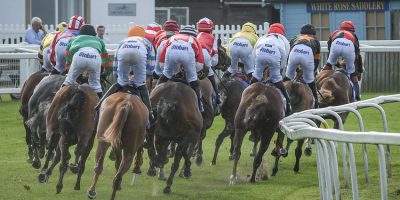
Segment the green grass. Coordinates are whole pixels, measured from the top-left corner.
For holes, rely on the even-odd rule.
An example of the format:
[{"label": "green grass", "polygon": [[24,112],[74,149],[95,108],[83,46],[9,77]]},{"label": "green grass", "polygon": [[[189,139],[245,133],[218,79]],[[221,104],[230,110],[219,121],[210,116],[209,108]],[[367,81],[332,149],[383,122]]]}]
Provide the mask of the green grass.
[{"label": "green grass", "polygon": [[[213,126],[208,131],[205,141],[204,165],[199,167],[193,163],[192,168],[193,175],[191,179],[182,179],[176,175],[172,189],[172,194],[164,195],[162,191],[166,183],[144,173],[138,177],[136,185],[130,187],[131,172],[124,175],[122,186],[122,190],[117,193],[117,199],[280,199],[319,199],[319,190],[315,157],[315,146],[312,157],[302,157],[299,174],[295,174],[292,170],[294,163],[294,144],[288,157],[280,160],[280,168],[278,174],[266,181],[257,181],[254,185],[247,182],[240,182],[232,186],[228,185],[233,163],[228,160],[228,139],[224,142],[221,148],[216,166],[209,166],[214,148],[214,140],[223,127],[223,120],[219,116],[215,121]],[[86,164],[86,170],[83,176],[80,191],[73,191],[76,176],[69,172],[65,175],[63,191],[57,195],[55,189],[58,178],[58,167],[56,167],[48,183],[39,184],[37,180],[38,170],[32,168],[26,161],[26,153],[25,134],[20,116],[18,112],[19,102],[10,100],[8,96],[3,95],[0,104],[0,134],[1,138],[0,153],[0,199],[86,199],[86,191],[90,184],[93,174],[95,145]],[[368,154],[371,182],[368,186],[363,179],[364,172],[363,168],[360,145],[355,145],[358,179],[360,194],[360,199],[380,199],[379,167],[376,146],[368,145]],[[400,151],[397,146],[392,146],[392,157],[393,177],[388,180],[389,199],[400,199],[400,162],[398,158]],[[109,199],[111,192],[112,179],[115,173],[113,163],[106,158],[104,170],[97,185],[97,199]],[[252,144],[245,138],[242,149],[242,157],[239,163],[238,176],[245,177],[251,174],[252,159],[249,155]],[[378,111],[374,109],[363,109],[362,113],[366,130],[383,131],[382,125]],[[398,103],[384,105],[389,123],[389,130],[393,132],[400,132],[400,108]],[[344,188],[343,173],[340,165],[342,199],[352,199],[351,189]],[[358,125],[354,116],[350,115],[345,125],[345,130],[358,130]],[[270,172],[274,159],[270,154],[272,148],[269,148],[265,157]],[[148,167],[148,158],[145,154],[145,162],[141,171],[146,172]],[[364,99],[376,96],[378,94],[364,94]],[[166,168],[168,173],[171,163],[171,159]]]}]

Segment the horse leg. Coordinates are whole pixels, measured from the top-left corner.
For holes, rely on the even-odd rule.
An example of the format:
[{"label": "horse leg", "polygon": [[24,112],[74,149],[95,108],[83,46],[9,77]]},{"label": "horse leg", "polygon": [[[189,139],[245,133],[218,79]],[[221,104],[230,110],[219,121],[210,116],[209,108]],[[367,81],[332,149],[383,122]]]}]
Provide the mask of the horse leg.
[{"label": "horse leg", "polygon": [[285,137],[283,132],[278,128],[276,131],[278,132],[278,136],[276,141],[275,144],[275,148],[272,150],[271,155],[277,157],[278,157],[285,154],[286,153],[285,151],[287,150],[283,149],[283,143],[284,137]]},{"label": "horse leg", "polygon": [[234,148],[234,135],[235,133],[233,128],[230,132],[230,139],[231,143],[229,153],[230,151],[229,160],[234,160],[233,154]]},{"label": "horse leg", "polygon": [[[39,182],[42,183],[47,182],[48,178],[48,177],[51,173],[56,163],[57,164],[58,163],[60,159],[60,155],[59,148],[57,148],[57,146],[60,134],[53,134],[51,138],[50,138],[48,150],[44,166],[43,167],[41,172],[38,177]],[[47,168],[50,160],[53,157],[52,165],[50,166],[51,170]],[[58,154],[56,151],[56,155],[53,155],[53,151],[56,149],[57,152],[58,150]],[[58,156],[57,158],[54,156]]]},{"label": "horse leg", "polygon": [[288,155],[289,150],[291,145],[293,141],[294,140],[292,140],[289,138],[287,138],[287,144],[285,149],[286,149],[285,155],[284,153],[282,156],[285,157],[289,156]]},{"label": "horse leg", "polygon": [[37,137],[38,139],[36,132],[31,130],[32,131],[31,134],[31,138],[32,150],[33,154],[32,167],[36,168],[34,169],[39,169],[41,167],[41,163],[38,155],[39,154],[38,151],[38,146],[37,139],[38,141]]},{"label": "horse leg", "polygon": [[122,159],[122,149],[113,148],[116,155],[115,168],[117,172],[119,170]]},{"label": "horse leg", "polygon": [[39,133],[39,145],[38,154],[39,158],[44,158],[45,152],[46,136],[46,131],[42,131],[40,132]]},{"label": "horse leg", "polygon": [[186,178],[190,178],[192,175],[191,170],[190,166],[191,168],[191,162],[190,157],[188,153],[189,152],[184,150],[182,154],[185,160],[183,173],[183,177]]},{"label": "horse leg", "polygon": [[57,190],[57,194],[60,193],[63,187],[63,178],[68,167],[68,162],[71,157],[71,156],[68,150],[69,145],[67,141],[66,140],[65,136],[61,136],[59,143],[59,146],[61,154],[61,163],[59,167],[60,174],[59,177],[58,183],[56,187]]},{"label": "horse leg", "polygon": [[241,154],[241,148],[244,136],[245,136],[246,132],[246,131],[240,129],[236,129],[235,131],[234,142],[234,147],[233,154],[234,162],[233,167],[232,174],[230,177],[230,183],[231,185],[234,184],[237,178],[237,168],[238,162],[240,158]]},{"label": "horse leg", "polygon": [[144,146],[140,147],[136,153],[134,167],[135,168],[131,171],[135,174],[141,174],[141,167],[143,163],[143,147]]},{"label": "horse leg", "polygon": [[117,190],[121,190],[121,187],[122,177],[129,169],[133,160],[134,154],[126,149],[124,149],[122,161],[121,160],[119,168],[113,180],[113,190],[111,198],[111,200],[114,200],[115,198],[116,192]]},{"label": "horse leg", "polygon": [[175,151],[176,147],[176,143],[175,142],[171,142],[168,147],[168,151],[167,155],[169,159],[170,158],[174,157],[175,152],[176,150]]},{"label": "horse leg", "polygon": [[156,167],[155,163],[156,159],[156,153],[154,147],[150,147],[152,148],[148,148],[147,153],[148,151],[148,156],[150,161],[149,162],[149,168],[147,172],[147,175],[152,176],[156,176]]},{"label": "horse leg", "polygon": [[205,138],[200,138],[198,142],[196,156],[196,162],[197,166],[201,166],[203,163],[203,156],[202,158],[203,152],[202,147],[203,139]]},{"label": "horse leg", "polygon": [[80,187],[81,177],[85,169],[85,164],[88,157],[93,146],[95,134],[95,132],[93,133],[89,137],[89,139],[88,140],[86,136],[83,140],[83,145],[85,145],[80,148],[83,149],[78,165],[78,173],[76,183],[74,189],[75,190],[80,190]]},{"label": "horse leg", "polygon": [[299,164],[300,158],[302,154],[302,148],[304,141],[304,139],[300,139],[302,140],[298,140],[296,150],[295,148],[295,153],[296,159],[294,169],[293,167],[294,172],[298,173],[299,169]]},{"label": "horse leg", "polygon": [[225,138],[230,135],[228,130],[227,129],[226,125],[224,129],[220,134],[219,134],[216,140],[215,145],[215,149],[213,157],[211,164],[212,165],[216,165],[216,161],[219,149],[224,139]]},{"label": "horse leg", "polygon": [[[61,157],[61,153],[60,149],[56,144],[55,149],[56,151],[54,156],[53,157],[52,162],[49,168],[41,172],[38,177],[39,182],[42,183],[47,182],[50,175],[51,175],[54,168],[60,161]],[[50,159],[49,157],[50,157],[48,153],[48,155],[47,158]]]},{"label": "horse leg", "polygon": [[260,140],[260,136],[258,134],[254,133],[253,132],[254,138],[254,140],[253,147],[250,153],[250,156],[253,157],[257,155],[257,147]]},{"label": "horse leg", "polygon": [[69,164],[69,167],[71,171],[73,174],[77,174],[79,171],[79,164],[81,156],[85,146],[84,141],[80,139],[78,139],[78,142],[74,152],[75,157],[75,161],[72,165],[72,163]]},{"label": "horse leg", "polygon": [[267,133],[261,132],[259,133],[263,133],[265,133],[261,135],[261,142],[258,153],[257,154],[254,160],[253,165],[253,172],[251,177],[250,182],[253,183],[255,182],[255,178],[257,170],[260,165],[262,161],[262,158],[268,147],[273,136],[274,132],[265,132]]},{"label": "horse leg", "polygon": [[167,194],[171,193],[171,187],[173,183],[173,179],[175,174],[179,168],[179,164],[182,157],[183,152],[182,152],[184,148],[180,145],[178,143],[175,153],[174,162],[171,167],[171,171],[169,176],[167,180],[167,185],[164,189],[163,191],[166,195]]},{"label": "horse leg", "polygon": [[96,164],[94,170],[95,174],[92,180],[92,183],[90,187],[87,192],[87,194],[90,199],[94,199],[96,196],[97,195],[96,190],[96,185],[99,177],[102,172],[103,168],[104,159],[108,148],[109,148],[110,144],[102,141],[98,141],[98,144],[95,157],[95,162]]},{"label": "horse leg", "polygon": [[26,138],[25,136],[27,147],[28,145],[28,157],[27,161],[28,163],[32,163],[33,161],[33,150],[31,137],[32,133],[29,127],[25,124],[25,119],[24,121],[24,126],[26,134]]}]

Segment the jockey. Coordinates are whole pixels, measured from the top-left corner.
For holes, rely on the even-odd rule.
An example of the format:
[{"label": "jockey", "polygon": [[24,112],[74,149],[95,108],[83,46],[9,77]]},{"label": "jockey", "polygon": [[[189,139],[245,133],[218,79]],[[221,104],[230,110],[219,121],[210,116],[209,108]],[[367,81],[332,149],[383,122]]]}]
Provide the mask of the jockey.
[{"label": "jockey", "polygon": [[145,38],[149,41],[150,41],[154,48],[156,44],[155,43],[155,37],[157,32],[161,31],[162,27],[157,23],[153,22],[155,23],[148,24],[147,28],[146,26],[145,34],[146,32]]},{"label": "jockey", "polygon": [[[102,101],[112,94],[116,92],[120,91],[125,87],[129,87],[133,90],[137,90],[142,100],[148,109],[150,114],[152,111],[148,90],[146,86],[146,68],[154,68],[155,56],[155,52],[151,42],[146,39],[145,36],[146,35],[145,31],[142,27],[138,26],[132,26],[128,31],[128,37],[121,41],[119,47],[115,53],[114,64],[114,70],[116,67],[117,75],[118,73],[117,83],[111,86],[97,105],[96,108],[97,109],[101,106]],[[130,84],[129,77],[132,68],[134,73],[134,80]],[[149,115],[150,119],[152,119],[152,115]]]},{"label": "jockey", "polygon": [[266,81],[272,82],[282,93],[286,100],[286,117],[291,113],[291,108],[289,96],[284,86],[280,72],[281,67],[285,67],[287,60],[289,52],[289,41],[284,37],[285,33],[285,29],[283,25],[279,23],[275,23],[270,26],[268,33],[260,38],[256,43],[255,48],[253,52],[255,60],[255,70],[250,83],[254,83],[262,80],[265,67],[268,66],[269,72],[269,76]]},{"label": "jockey", "polygon": [[73,37],[77,36],[79,34],[79,30],[81,26],[85,24],[83,17],[79,16],[74,16],[70,18],[68,25],[68,29],[60,32],[56,34],[53,40],[51,45],[50,58],[51,62],[54,67],[52,71],[51,70],[51,74],[61,74],[65,72],[66,68],[65,66],[66,62],[66,50],[67,44],[70,38]]},{"label": "jockey", "polygon": [[318,108],[318,104],[317,91],[315,81],[315,73],[318,68],[320,60],[320,42],[315,38],[316,33],[315,28],[312,24],[307,24],[302,26],[301,30],[299,35],[295,36],[290,42],[290,48],[291,48],[288,60],[288,64],[285,78],[282,80],[285,81],[291,80],[294,78],[296,69],[300,64],[303,71],[303,79],[305,83],[309,86],[312,91],[314,98],[314,108]]},{"label": "jockey", "polygon": [[218,48],[217,41],[212,34],[212,31],[214,27],[214,25],[213,21],[207,18],[203,18],[199,20],[197,24],[197,28],[199,33],[197,37],[197,39],[201,45],[204,57],[204,61],[206,66],[210,68],[209,71],[208,76],[207,76],[211,83],[215,92],[216,96],[216,103],[219,104],[221,103],[220,100],[217,86],[214,75],[214,71],[209,67],[215,67],[218,63]]},{"label": "jockey", "polygon": [[160,60],[160,55],[165,44],[170,37],[177,34],[179,31],[179,26],[176,22],[176,21],[171,20],[167,20],[163,25],[163,30],[159,31],[156,35],[155,38],[156,46],[155,46],[157,54],[156,55],[156,63],[155,70],[153,73],[153,78],[155,79],[159,79],[159,78],[162,74],[163,69],[161,68],[159,60]]},{"label": "jockey", "polygon": [[358,80],[357,75],[355,71],[355,61],[356,57],[360,55],[359,41],[355,33],[355,27],[352,21],[345,21],[340,24],[340,29],[333,32],[329,38],[328,43],[329,56],[327,62],[322,70],[327,70],[332,69],[332,65],[336,64],[340,56],[343,57],[346,64],[345,72],[349,75],[354,87],[355,92],[357,101],[361,99],[360,96]]},{"label": "jockey", "polygon": [[50,61],[50,46],[55,36],[58,32],[64,31],[67,27],[67,23],[66,22],[62,22],[58,24],[56,28],[56,31],[49,33],[45,36],[41,42],[40,47],[38,54],[38,60],[42,66],[41,72],[50,72],[52,69],[52,65]]},{"label": "jockey", "polygon": [[253,23],[247,22],[242,27],[241,31],[233,35],[229,42],[227,51],[231,58],[231,64],[227,70],[224,74],[223,77],[227,78],[231,75],[236,73],[238,69],[239,58],[244,65],[245,73],[250,77],[254,70],[254,59],[252,55],[253,48],[258,39],[256,32],[257,28]]},{"label": "jockey", "polygon": [[195,92],[198,99],[200,113],[204,111],[203,105],[201,101],[201,97],[200,86],[196,72],[202,70],[204,66],[204,58],[202,50],[201,45],[196,38],[197,34],[196,30],[191,26],[184,26],[177,35],[172,36],[166,43],[161,53],[160,58],[160,66],[165,65],[162,75],[157,83],[160,84],[166,82],[176,73],[179,71],[179,67],[183,65],[186,75],[187,81],[192,88]]},{"label": "jockey", "polygon": [[73,84],[78,77],[82,72],[87,71],[89,76],[88,82],[90,87],[96,92],[99,98],[103,97],[102,96],[102,90],[100,80],[101,67],[108,68],[112,63],[110,59],[104,44],[102,40],[95,35],[97,35],[95,29],[92,25],[86,24],[81,27],[79,32],[79,36],[70,39],[67,45],[66,50],[66,65],[71,67],[63,84],[63,86]]}]

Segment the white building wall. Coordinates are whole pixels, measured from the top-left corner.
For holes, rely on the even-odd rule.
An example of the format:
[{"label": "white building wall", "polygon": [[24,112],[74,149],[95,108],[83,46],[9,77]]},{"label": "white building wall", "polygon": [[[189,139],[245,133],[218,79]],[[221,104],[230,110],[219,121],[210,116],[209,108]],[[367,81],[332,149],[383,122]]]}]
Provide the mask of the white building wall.
[{"label": "white building wall", "polygon": [[[124,24],[133,23],[139,25],[146,25],[154,21],[155,17],[155,0],[91,0],[91,23],[95,25],[104,24],[104,25],[109,24]],[[108,16],[108,3],[136,3],[136,16]]]},{"label": "white building wall", "polygon": [[10,1],[1,1],[0,6],[0,24],[25,24],[25,0],[14,0]]}]

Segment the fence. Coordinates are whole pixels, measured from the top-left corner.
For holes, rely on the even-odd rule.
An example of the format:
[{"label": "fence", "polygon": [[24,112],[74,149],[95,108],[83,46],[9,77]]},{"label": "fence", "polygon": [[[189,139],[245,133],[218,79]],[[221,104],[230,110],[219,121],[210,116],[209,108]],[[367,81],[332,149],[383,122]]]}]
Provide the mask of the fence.
[{"label": "fence", "polygon": [[[377,145],[379,158],[380,176],[381,199],[384,200],[388,199],[387,184],[387,178],[391,176],[391,162],[390,149],[388,145],[400,145],[400,133],[389,133],[387,125],[386,115],[384,110],[379,104],[395,102],[400,102],[400,95],[390,95],[353,103],[345,105],[320,109],[309,110],[294,114],[281,120],[280,127],[290,139],[297,140],[301,139],[312,138],[316,145],[316,151],[318,175],[320,192],[320,197],[325,200],[336,199],[341,199],[338,162],[337,147],[335,142],[343,142],[342,149],[343,173],[346,188],[350,185],[348,165],[350,166],[350,174],[353,199],[359,200],[357,173],[353,143],[363,144],[363,151],[364,171],[365,181],[369,184],[368,166],[368,162],[366,150],[366,145],[372,144]],[[362,117],[358,109],[367,108],[376,108],[381,115],[383,126],[383,132],[365,132]],[[343,124],[338,113],[345,112],[353,113],[358,120],[360,132],[354,132],[344,131]],[[321,122],[327,128],[327,122],[320,116],[330,115],[338,120],[339,124],[339,130],[331,129],[323,129],[317,128],[315,121]],[[387,145],[386,156],[383,145]]]},{"label": "fence", "polygon": [[[21,24],[0,24],[0,44],[15,44],[23,42],[25,33],[27,29],[25,25]],[[106,33],[105,37],[109,38],[111,43],[116,44],[126,37],[128,28],[134,24],[132,23],[130,24],[105,24],[106,29]],[[215,30],[214,28],[213,34],[216,38],[220,38],[223,40],[223,44],[227,43],[229,38],[235,33],[241,31],[241,25],[215,25]],[[270,23],[266,22],[262,25],[258,25],[257,33],[260,35],[264,34],[269,28],[269,24]],[[54,31],[55,29],[54,25],[45,25],[44,28],[49,32]]]}]

